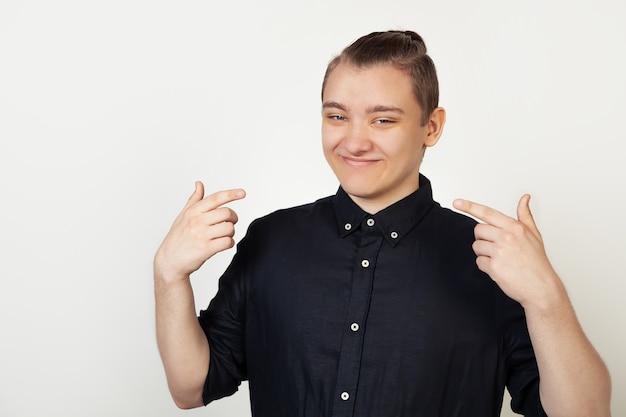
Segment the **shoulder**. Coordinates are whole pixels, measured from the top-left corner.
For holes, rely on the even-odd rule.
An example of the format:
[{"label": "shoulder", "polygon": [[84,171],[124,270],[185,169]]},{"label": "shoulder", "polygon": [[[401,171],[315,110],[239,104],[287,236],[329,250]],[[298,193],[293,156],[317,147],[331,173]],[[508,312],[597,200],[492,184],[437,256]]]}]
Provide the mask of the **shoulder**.
[{"label": "shoulder", "polygon": [[295,250],[311,240],[319,240],[319,231],[324,230],[336,230],[337,224],[332,202],[332,197],[325,197],[314,202],[278,210],[258,218],[251,222],[245,235],[237,246],[237,253],[248,259],[259,259],[263,258],[272,259],[279,255],[283,255],[288,250]]},{"label": "shoulder", "polygon": [[250,225],[248,233],[267,233],[274,234],[283,231],[292,233],[297,229],[304,227],[318,227],[322,222],[335,221],[335,216],[332,201],[332,195],[319,199],[314,202],[277,210],[264,216],[255,219]]},{"label": "shoulder", "polygon": [[466,215],[441,206],[436,202],[428,214],[426,223],[430,225],[430,227],[436,228],[440,234],[446,235],[448,237],[461,235],[469,233],[473,234],[474,227],[476,226],[477,222],[476,220]]}]

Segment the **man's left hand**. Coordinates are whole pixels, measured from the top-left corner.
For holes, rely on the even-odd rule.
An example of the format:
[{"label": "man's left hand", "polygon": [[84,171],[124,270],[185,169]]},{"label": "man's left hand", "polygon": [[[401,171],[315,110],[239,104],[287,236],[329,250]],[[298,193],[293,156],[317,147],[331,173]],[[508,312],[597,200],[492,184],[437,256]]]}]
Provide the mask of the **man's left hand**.
[{"label": "man's left hand", "polygon": [[517,219],[508,216],[492,208],[466,200],[458,199],[452,203],[455,208],[482,221],[475,228],[475,241],[472,247],[477,256],[476,262],[479,268],[491,277],[509,297],[517,301],[525,307],[535,304],[540,306],[549,304],[549,297],[561,284],[547,257],[541,235],[535,223],[529,207],[530,196],[526,194],[520,198],[517,209]]}]

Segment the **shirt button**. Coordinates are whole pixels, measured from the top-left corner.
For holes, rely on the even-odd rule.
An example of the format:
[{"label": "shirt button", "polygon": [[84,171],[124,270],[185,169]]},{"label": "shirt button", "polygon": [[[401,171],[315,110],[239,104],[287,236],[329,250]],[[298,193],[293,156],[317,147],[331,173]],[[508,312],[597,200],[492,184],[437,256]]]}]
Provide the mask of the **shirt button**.
[{"label": "shirt button", "polygon": [[392,239],[396,239],[398,237],[398,233],[394,231],[390,233],[390,235]]},{"label": "shirt button", "polygon": [[353,332],[357,332],[359,329],[359,324],[357,323],[352,323],[351,325],[351,329]]},{"label": "shirt button", "polygon": [[363,259],[361,263],[362,267],[366,268],[369,267],[369,261],[367,259]]},{"label": "shirt button", "polygon": [[369,220],[368,218],[366,222],[367,224],[367,225],[371,227],[374,226],[375,222],[375,220],[371,218]]},{"label": "shirt button", "polygon": [[348,400],[350,396],[348,392],[342,392],[341,394],[341,398],[343,401],[347,401]]},{"label": "shirt button", "polygon": [[346,223],[344,226],[345,230],[351,230],[352,226],[350,223]]}]

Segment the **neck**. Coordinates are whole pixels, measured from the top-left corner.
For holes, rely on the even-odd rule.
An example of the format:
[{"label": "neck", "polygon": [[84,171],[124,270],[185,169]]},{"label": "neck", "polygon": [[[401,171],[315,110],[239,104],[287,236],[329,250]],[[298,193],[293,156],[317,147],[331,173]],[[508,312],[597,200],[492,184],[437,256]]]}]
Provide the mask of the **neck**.
[{"label": "neck", "polygon": [[373,215],[396,203],[419,189],[419,184],[417,187],[406,192],[401,192],[388,196],[382,196],[378,197],[372,196],[363,197],[347,193],[349,196],[361,209],[369,214]]}]

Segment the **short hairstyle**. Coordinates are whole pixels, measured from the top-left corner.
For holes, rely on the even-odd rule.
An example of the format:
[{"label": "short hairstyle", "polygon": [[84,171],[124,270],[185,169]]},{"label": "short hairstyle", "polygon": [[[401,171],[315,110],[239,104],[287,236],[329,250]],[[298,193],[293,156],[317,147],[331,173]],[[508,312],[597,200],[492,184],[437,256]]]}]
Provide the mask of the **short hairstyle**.
[{"label": "short hairstyle", "polygon": [[439,94],[438,80],[434,63],[428,55],[426,46],[421,36],[414,32],[393,30],[384,32],[373,32],[358,39],[343,50],[341,54],[332,59],[328,65],[322,84],[322,96],[328,77],[341,62],[360,68],[365,68],[377,65],[392,65],[401,70],[411,77],[413,86],[413,92],[422,111],[422,126],[427,123],[432,112],[438,106]]}]

